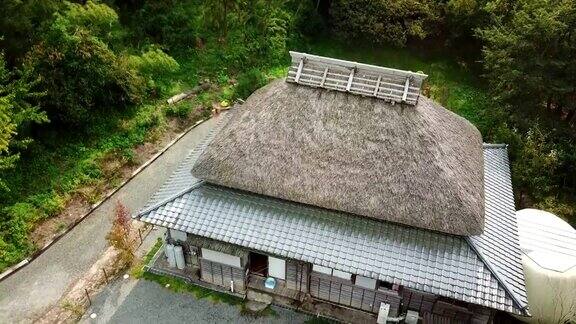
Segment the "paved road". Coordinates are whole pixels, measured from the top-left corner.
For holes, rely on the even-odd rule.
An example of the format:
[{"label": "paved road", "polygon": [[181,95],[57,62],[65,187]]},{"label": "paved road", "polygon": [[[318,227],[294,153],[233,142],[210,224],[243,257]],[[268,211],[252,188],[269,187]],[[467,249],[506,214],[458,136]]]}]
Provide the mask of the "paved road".
[{"label": "paved road", "polygon": [[155,161],[127,184],[81,223],[44,253],[24,268],[4,281],[0,283],[0,323],[29,322],[34,318],[42,314],[52,305],[58,301],[67,288],[83,274],[96,261],[107,246],[105,237],[111,225],[114,205],[118,199],[133,212],[144,206],[147,200],[169,176],[175,169],[183,157],[201,141],[215,124],[218,119],[211,119],[193,129]]},{"label": "paved road", "polygon": [[[86,313],[80,322],[85,324],[98,323],[133,323],[137,324],[156,323],[303,323],[312,317],[308,315],[277,307],[272,306],[276,314],[256,318],[240,315],[239,307],[221,303],[215,303],[206,298],[197,300],[190,294],[173,292],[153,282],[144,280],[120,279],[110,285],[93,300],[93,305]],[[94,320],[88,316],[93,313],[98,314]]]}]

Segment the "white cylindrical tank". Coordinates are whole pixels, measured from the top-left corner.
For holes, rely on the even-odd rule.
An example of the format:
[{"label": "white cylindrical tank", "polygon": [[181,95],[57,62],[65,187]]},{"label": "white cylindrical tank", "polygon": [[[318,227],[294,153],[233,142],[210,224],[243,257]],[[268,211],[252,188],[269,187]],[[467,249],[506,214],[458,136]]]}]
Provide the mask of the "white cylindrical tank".
[{"label": "white cylindrical tank", "polygon": [[531,318],[520,318],[521,320],[532,323],[551,323],[576,321],[576,230],[563,220],[555,215],[544,211],[533,209],[524,209],[517,212],[518,228],[527,293]]},{"label": "white cylindrical tank", "polygon": [[174,253],[175,257],[176,267],[181,270],[184,269],[185,265],[185,262],[183,250],[182,246],[178,245],[175,245],[174,248]]},{"label": "white cylindrical tank", "polygon": [[173,268],[176,267],[176,260],[174,250],[174,245],[170,244],[166,244],[165,251],[165,252],[169,266],[169,267]]}]

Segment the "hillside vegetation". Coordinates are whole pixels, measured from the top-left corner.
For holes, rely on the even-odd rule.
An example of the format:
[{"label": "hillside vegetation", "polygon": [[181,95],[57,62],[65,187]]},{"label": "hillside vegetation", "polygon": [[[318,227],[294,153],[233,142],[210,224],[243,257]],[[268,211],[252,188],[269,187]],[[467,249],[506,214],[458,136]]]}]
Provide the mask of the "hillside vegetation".
[{"label": "hillside vegetation", "polygon": [[[273,78],[283,76],[289,63],[288,50],[296,50],[427,73],[429,77],[424,93],[474,123],[481,130],[485,142],[509,143],[517,207],[536,206],[556,213],[576,224],[576,158],[574,126],[576,111],[576,4],[570,0],[331,0],[261,0],[247,1],[225,0],[121,0],[64,2],[57,0],[5,0],[0,3],[0,137],[0,271],[22,259],[38,248],[32,244],[30,234],[40,222],[58,215],[75,196],[93,204],[100,197],[96,188],[115,179],[106,165],[112,160],[122,164],[137,163],[135,149],[144,143],[156,141],[174,119],[186,124],[209,114],[213,102],[243,98]],[[165,104],[166,98],[206,81],[214,85],[190,101],[171,106]]]}]

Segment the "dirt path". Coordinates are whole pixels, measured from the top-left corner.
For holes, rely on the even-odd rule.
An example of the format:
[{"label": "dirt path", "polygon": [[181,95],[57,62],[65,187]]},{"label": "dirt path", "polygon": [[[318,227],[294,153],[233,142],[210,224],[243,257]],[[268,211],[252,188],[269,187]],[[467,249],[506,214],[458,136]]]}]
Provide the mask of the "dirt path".
[{"label": "dirt path", "polygon": [[213,118],[194,128],[154,162],[134,178],[70,232],[27,266],[7,279],[0,283],[0,323],[29,322],[38,315],[46,311],[48,307],[56,303],[69,286],[83,274],[94,263],[107,247],[107,243],[105,237],[111,225],[113,211],[116,201],[119,200],[132,211],[136,211],[144,205],[150,197],[177,167],[182,158],[202,140],[216,123],[217,118]]}]

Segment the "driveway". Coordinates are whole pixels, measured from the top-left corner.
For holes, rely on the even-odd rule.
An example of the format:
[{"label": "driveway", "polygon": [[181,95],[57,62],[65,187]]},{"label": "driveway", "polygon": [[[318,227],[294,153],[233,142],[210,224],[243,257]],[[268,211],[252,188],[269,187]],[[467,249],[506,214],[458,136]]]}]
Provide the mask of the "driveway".
[{"label": "driveway", "polygon": [[[93,298],[93,305],[89,308],[80,322],[85,323],[133,323],[137,324],[156,323],[303,323],[312,317],[305,314],[278,307],[272,306],[275,314],[256,318],[240,314],[239,307],[222,303],[214,303],[207,298],[197,299],[191,294],[174,292],[154,282],[145,280],[119,279],[108,286],[97,296]],[[92,313],[98,316],[94,319],[89,318]]]},{"label": "driveway", "polygon": [[177,167],[181,161],[208,133],[215,125],[219,117],[207,121],[193,129],[155,161],[134,178],[70,232],[27,266],[0,283],[0,323],[29,322],[36,317],[44,313],[49,307],[57,302],[69,286],[83,275],[100,256],[108,246],[105,237],[111,225],[115,203],[119,200],[131,211],[136,211],[144,206],[148,199],[161,185]]}]

